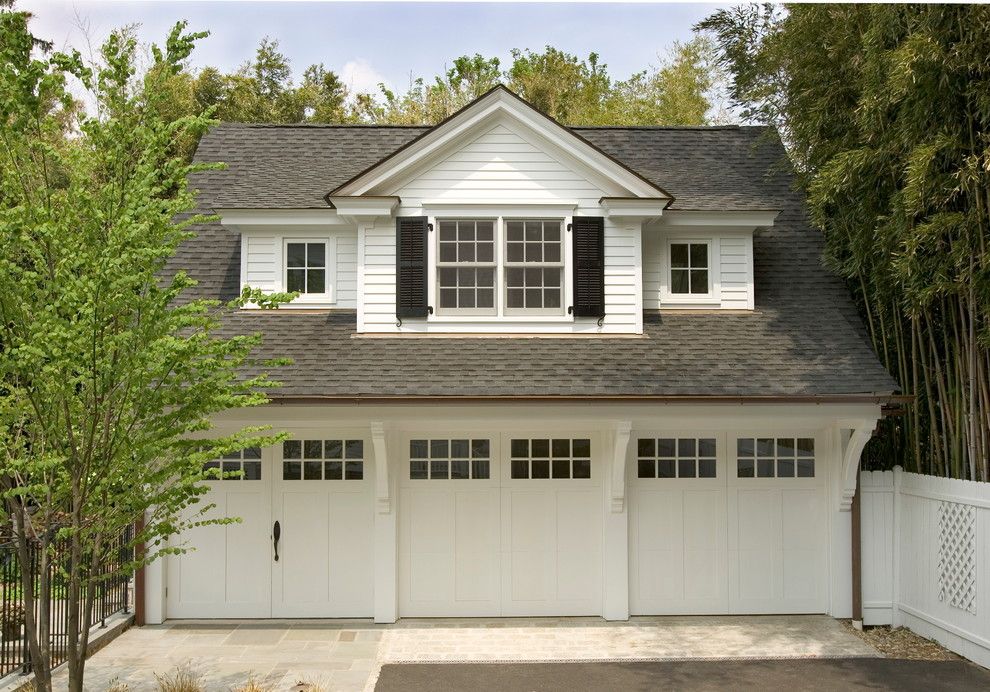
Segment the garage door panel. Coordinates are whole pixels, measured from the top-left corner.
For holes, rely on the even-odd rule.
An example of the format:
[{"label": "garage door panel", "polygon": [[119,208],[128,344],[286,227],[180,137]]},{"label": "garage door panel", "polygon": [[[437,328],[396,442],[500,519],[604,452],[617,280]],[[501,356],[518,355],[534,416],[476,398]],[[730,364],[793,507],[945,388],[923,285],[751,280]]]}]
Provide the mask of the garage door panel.
[{"label": "garage door panel", "polygon": [[673,491],[641,490],[638,495],[636,519],[641,549],[651,551],[671,552],[680,550],[683,533],[683,524],[682,493]]},{"label": "garage door panel", "polygon": [[[224,551],[226,555],[227,592],[226,599],[229,604],[262,604],[268,602],[270,585],[267,567],[269,551],[267,538],[269,533],[268,520],[257,509],[261,500],[256,493],[232,493],[228,495],[227,516],[240,517],[242,522],[225,526]],[[207,551],[210,547],[204,546],[202,550]]]},{"label": "garage door panel", "polygon": [[280,597],[301,604],[321,603],[329,598],[330,580],[330,562],[328,538],[330,524],[328,503],[324,494],[313,492],[294,492],[282,496],[282,534],[280,545],[282,575]]},{"label": "garage door panel", "polygon": [[813,601],[820,592],[822,579],[821,567],[819,563],[817,551],[813,550],[790,550],[784,552],[782,556],[783,578],[782,582],[784,599],[794,601]]},{"label": "garage door panel", "polygon": [[342,607],[348,604],[367,604],[373,602],[374,517],[372,504],[365,493],[345,492],[335,492],[330,495],[330,518],[329,537],[330,571],[329,582],[331,599]]},{"label": "garage door panel", "polygon": [[556,596],[557,600],[576,601],[586,599],[599,588],[601,564],[601,496],[599,492],[558,490],[556,494],[557,513]]},{"label": "garage door panel", "polygon": [[455,599],[460,602],[471,601],[487,602],[497,598],[499,587],[498,579],[499,533],[494,518],[498,516],[497,494],[489,489],[478,491],[458,491],[455,495],[456,516],[455,521]]},{"label": "garage door panel", "polygon": [[[267,468],[263,468],[260,480],[227,479],[208,482],[209,490],[197,504],[187,509],[184,516],[193,519],[239,518],[235,523],[193,527],[175,539],[173,545],[186,548],[188,552],[167,558],[167,581],[166,618],[270,617],[270,571],[271,555],[270,532],[270,489]],[[216,505],[202,517],[194,516],[207,504]]]},{"label": "garage door panel", "polygon": [[439,554],[454,553],[454,498],[452,494],[437,491],[423,490],[409,493],[404,500],[409,504],[407,521],[412,552],[416,554]]}]

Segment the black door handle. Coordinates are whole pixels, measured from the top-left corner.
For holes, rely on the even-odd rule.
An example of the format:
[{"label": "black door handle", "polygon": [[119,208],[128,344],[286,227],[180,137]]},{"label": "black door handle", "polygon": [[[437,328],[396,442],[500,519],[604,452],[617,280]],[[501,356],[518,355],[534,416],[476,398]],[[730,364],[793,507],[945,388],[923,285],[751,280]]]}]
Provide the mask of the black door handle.
[{"label": "black door handle", "polygon": [[279,561],[278,546],[281,532],[280,523],[276,520],[273,527],[274,558],[275,561]]}]

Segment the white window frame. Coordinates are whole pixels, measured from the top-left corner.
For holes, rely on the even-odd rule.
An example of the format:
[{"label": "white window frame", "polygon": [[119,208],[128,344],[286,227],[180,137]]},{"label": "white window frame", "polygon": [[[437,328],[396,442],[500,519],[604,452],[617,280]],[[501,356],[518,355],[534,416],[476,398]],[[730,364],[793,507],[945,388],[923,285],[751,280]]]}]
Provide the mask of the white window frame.
[{"label": "white window frame", "polygon": [[[502,250],[501,255],[501,286],[502,314],[511,317],[532,315],[547,316],[560,316],[566,314],[567,307],[565,285],[566,281],[567,257],[565,253],[565,235],[567,231],[567,220],[558,217],[534,216],[512,216],[500,217]],[[537,221],[542,222],[551,221],[560,223],[560,236],[561,258],[559,262],[508,262],[508,242],[505,224],[510,221],[515,222]],[[561,294],[561,304],[559,308],[509,308],[508,303],[508,288],[504,270],[511,268],[528,268],[559,268],[561,272],[560,290]]]},{"label": "white window frame", "polygon": [[[568,230],[573,218],[570,213],[559,214],[545,209],[533,209],[532,214],[524,209],[493,213],[490,207],[484,210],[453,209],[429,215],[427,220],[433,227],[432,240],[429,244],[429,304],[434,307],[434,313],[428,317],[428,322],[477,322],[494,321],[517,322],[574,322],[574,317],[568,313],[568,306],[572,304],[573,289],[571,283],[571,238]],[[443,220],[472,221],[495,220],[495,264],[496,276],[495,309],[440,309],[439,304],[439,270],[441,266],[454,266],[439,263],[439,223]],[[506,294],[505,259],[507,252],[505,222],[509,220],[514,221],[538,220],[543,221],[559,221],[561,229],[561,308],[542,309],[506,308]],[[540,263],[540,266],[556,266],[556,263]]]},{"label": "white window frame", "polygon": [[[718,258],[719,252],[718,237],[680,235],[664,238],[661,277],[661,305],[719,305],[721,301],[718,284],[719,264]],[[672,274],[671,247],[676,244],[706,244],[708,253],[708,292],[703,294],[681,294],[672,292]]]},{"label": "white window frame", "polygon": [[298,297],[289,304],[295,306],[310,306],[331,305],[336,302],[336,267],[337,263],[336,238],[331,236],[311,236],[299,235],[297,236],[283,236],[280,248],[281,252],[278,260],[281,266],[280,279],[281,283],[280,291],[288,291],[287,272],[287,246],[291,243],[323,243],[325,250],[325,291],[321,293],[300,293]]},{"label": "white window frame", "polygon": [[[435,298],[434,302],[436,314],[443,316],[459,315],[464,316],[495,317],[499,315],[499,283],[501,275],[499,268],[499,232],[500,218],[494,217],[441,216],[434,219],[433,224],[435,237],[432,246],[434,251],[433,258],[434,277],[433,286]],[[440,223],[445,221],[458,222],[476,222],[491,221],[493,225],[493,262],[440,262]],[[493,299],[493,308],[445,308],[440,306],[440,271],[444,268],[492,268],[494,272]],[[477,239],[474,245],[477,249]]]}]

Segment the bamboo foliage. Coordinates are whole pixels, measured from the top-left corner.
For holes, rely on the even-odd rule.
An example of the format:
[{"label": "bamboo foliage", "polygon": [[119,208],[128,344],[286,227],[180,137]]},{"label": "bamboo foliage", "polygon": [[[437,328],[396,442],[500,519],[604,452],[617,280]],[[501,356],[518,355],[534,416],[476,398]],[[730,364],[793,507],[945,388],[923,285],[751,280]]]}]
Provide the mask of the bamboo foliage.
[{"label": "bamboo foliage", "polygon": [[[827,237],[826,264],[846,279],[859,303],[877,353],[906,393],[915,397],[902,416],[885,420],[884,435],[868,448],[868,464],[884,468],[899,463],[916,472],[990,481],[990,199],[990,7],[978,5],[792,5],[785,9],[751,6],[719,11],[698,27],[715,33],[725,63],[736,75],[731,95],[753,118],[780,125],[809,196],[810,216]],[[768,81],[774,85],[774,98],[766,98]]]}]

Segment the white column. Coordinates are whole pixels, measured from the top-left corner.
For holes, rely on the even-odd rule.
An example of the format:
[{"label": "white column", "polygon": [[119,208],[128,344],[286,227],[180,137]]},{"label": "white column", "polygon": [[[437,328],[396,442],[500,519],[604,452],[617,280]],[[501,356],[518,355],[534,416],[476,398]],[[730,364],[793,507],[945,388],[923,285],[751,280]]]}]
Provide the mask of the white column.
[{"label": "white column", "polygon": [[374,421],[371,425],[372,441],[375,455],[376,489],[374,532],[374,621],[380,623],[391,623],[397,620],[397,510],[394,496],[395,480],[389,472],[389,448],[395,449],[395,444],[390,445],[382,423]]},{"label": "white column", "polygon": [[603,448],[607,463],[603,466],[607,469],[605,481],[603,568],[604,588],[603,617],[607,620],[629,620],[629,599],[628,508],[626,498],[626,480],[625,476],[627,449],[631,430],[631,423],[624,421],[617,424],[614,429],[604,436]]},{"label": "white column", "polygon": [[145,624],[151,625],[164,623],[165,617],[166,585],[167,584],[165,558],[164,555],[144,567],[144,578]]}]

